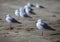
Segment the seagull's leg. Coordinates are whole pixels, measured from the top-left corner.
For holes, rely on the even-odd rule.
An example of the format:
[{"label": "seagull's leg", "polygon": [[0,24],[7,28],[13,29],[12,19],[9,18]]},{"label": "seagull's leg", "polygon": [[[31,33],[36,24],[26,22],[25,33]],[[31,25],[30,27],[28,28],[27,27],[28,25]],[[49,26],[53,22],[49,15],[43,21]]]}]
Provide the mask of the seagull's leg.
[{"label": "seagull's leg", "polygon": [[43,30],[41,30],[40,35],[41,36],[43,36]]},{"label": "seagull's leg", "polygon": [[42,33],[41,36],[43,36],[44,31],[42,29]]},{"label": "seagull's leg", "polygon": [[44,31],[42,30],[40,34],[41,38],[40,36],[41,39],[44,38]]},{"label": "seagull's leg", "polygon": [[10,23],[10,29],[12,27],[12,23]]},{"label": "seagull's leg", "polygon": [[10,25],[10,29],[13,29],[12,24],[11,22]]}]

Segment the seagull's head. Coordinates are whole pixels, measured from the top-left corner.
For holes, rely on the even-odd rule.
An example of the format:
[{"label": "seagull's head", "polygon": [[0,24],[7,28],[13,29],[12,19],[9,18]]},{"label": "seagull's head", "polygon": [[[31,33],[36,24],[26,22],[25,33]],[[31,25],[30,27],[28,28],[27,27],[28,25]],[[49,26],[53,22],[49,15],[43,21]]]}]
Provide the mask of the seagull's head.
[{"label": "seagull's head", "polygon": [[8,14],[4,17],[10,17],[12,16]]},{"label": "seagull's head", "polygon": [[29,3],[28,1],[27,5],[31,5],[30,1]]},{"label": "seagull's head", "polygon": [[7,14],[6,17],[9,17],[11,15]]},{"label": "seagull's head", "polygon": [[6,18],[7,17],[12,17],[8,14],[4,17]]},{"label": "seagull's head", "polygon": [[20,12],[24,10],[25,8],[24,7],[20,7],[19,11],[20,9]]},{"label": "seagull's head", "polygon": [[38,19],[37,22],[42,22],[43,20],[42,19]]}]

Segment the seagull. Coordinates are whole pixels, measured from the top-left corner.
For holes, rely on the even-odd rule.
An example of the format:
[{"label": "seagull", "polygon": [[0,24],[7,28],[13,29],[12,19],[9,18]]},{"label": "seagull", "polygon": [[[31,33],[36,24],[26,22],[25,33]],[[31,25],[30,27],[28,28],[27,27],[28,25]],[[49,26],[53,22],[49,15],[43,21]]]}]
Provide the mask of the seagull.
[{"label": "seagull", "polygon": [[44,34],[44,30],[43,32],[44,29],[51,30],[55,31],[55,29],[54,29],[44,22],[43,21],[42,19],[38,19],[36,25],[36,27],[40,30],[42,30],[41,36],[45,35]]},{"label": "seagull", "polygon": [[33,9],[30,7],[26,5],[24,6],[25,10],[25,11],[28,15],[33,12]]},{"label": "seagull", "polygon": [[6,20],[5,18],[6,22],[8,22],[10,26],[9,26],[11,30],[12,26],[12,23],[16,23],[20,24],[20,22],[19,22],[14,18],[10,15],[8,13],[6,16]]},{"label": "seagull", "polygon": [[36,3],[36,6],[34,7],[39,8],[45,8],[43,5]]},{"label": "seagull", "polygon": [[34,7],[34,5],[29,2],[28,1],[27,6],[32,7]]},{"label": "seagull", "polygon": [[26,8],[22,7],[20,9],[20,17],[23,17],[21,18],[26,17],[32,18],[28,15],[27,16],[27,12],[26,14],[25,9]]},{"label": "seagull", "polygon": [[15,12],[15,14],[18,18],[18,20],[20,16],[20,12],[19,9],[16,9]]}]

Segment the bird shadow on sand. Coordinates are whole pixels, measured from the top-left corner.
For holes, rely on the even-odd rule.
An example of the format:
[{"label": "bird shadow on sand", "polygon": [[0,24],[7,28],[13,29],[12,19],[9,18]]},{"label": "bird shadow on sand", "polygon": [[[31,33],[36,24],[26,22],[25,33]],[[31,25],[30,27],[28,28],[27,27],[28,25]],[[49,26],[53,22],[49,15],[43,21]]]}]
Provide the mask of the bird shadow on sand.
[{"label": "bird shadow on sand", "polygon": [[60,33],[55,33],[53,34],[49,34],[52,35],[60,35]]}]

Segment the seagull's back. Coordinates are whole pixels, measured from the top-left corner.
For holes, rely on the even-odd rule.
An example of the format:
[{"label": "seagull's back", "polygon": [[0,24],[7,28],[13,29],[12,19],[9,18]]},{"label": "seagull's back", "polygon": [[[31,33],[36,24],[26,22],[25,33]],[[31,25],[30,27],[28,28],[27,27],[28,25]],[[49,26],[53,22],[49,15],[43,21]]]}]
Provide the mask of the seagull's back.
[{"label": "seagull's back", "polygon": [[36,25],[38,29],[45,29],[55,31],[55,29],[54,29],[47,24],[43,22],[41,23],[42,22],[38,22]]},{"label": "seagull's back", "polygon": [[48,24],[44,23],[43,26],[41,23],[41,26],[45,29],[55,31],[55,29],[54,29],[50,26]]}]

